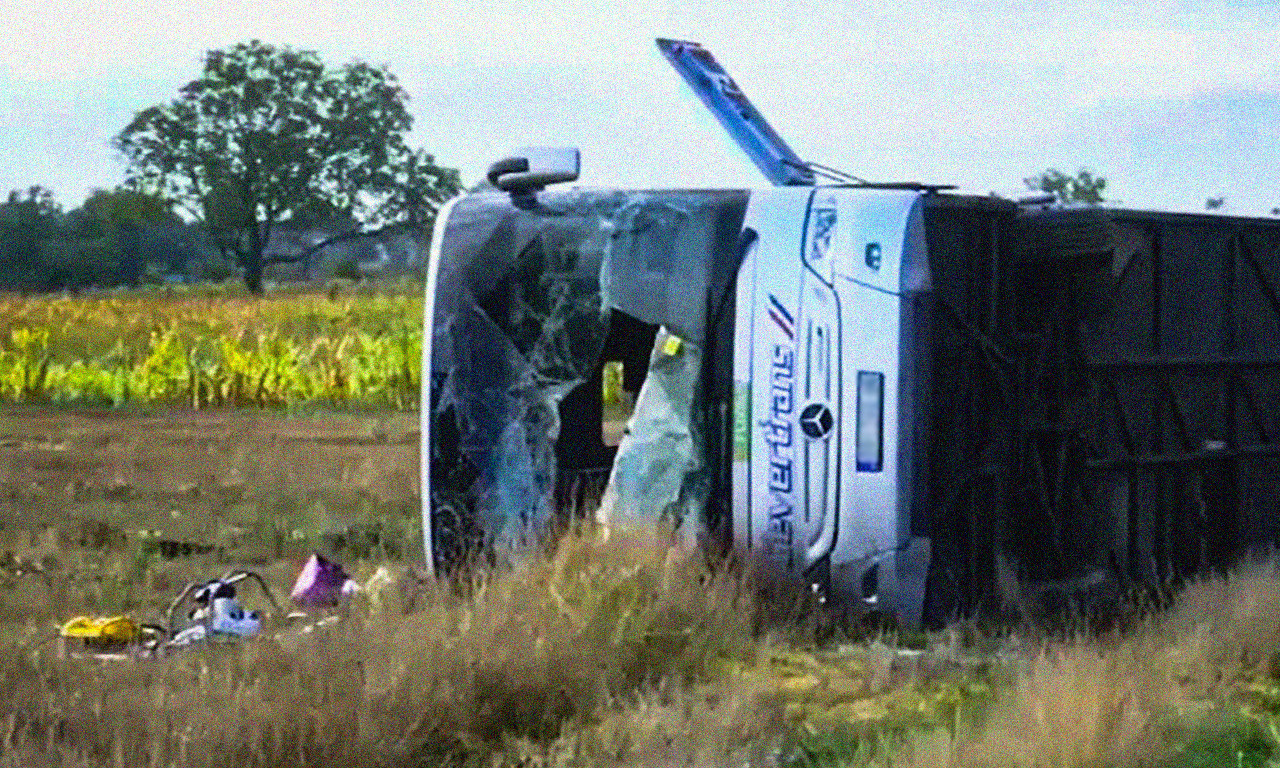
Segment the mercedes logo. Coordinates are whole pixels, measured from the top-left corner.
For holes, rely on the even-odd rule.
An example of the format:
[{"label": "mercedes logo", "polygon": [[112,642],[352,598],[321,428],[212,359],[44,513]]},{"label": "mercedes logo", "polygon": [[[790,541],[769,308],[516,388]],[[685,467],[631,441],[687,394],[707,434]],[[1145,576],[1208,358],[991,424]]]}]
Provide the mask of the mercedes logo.
[{"label": "mercedes logo", "polygon": [[826,438],[830,433],[834,425],[834,417],[830,409],[824,403],[812,403],[804,408],[800,414],[799,421],[801,428],[807,437],[816,440]]}]

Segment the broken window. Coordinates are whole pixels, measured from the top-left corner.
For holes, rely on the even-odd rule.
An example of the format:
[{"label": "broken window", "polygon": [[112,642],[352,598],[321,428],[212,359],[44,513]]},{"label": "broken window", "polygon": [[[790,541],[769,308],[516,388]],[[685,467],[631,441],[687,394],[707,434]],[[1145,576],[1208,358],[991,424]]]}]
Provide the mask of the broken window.
[{"label": "broken window", "polygon": [[[746,204],[745,192],[575,192],[543,193],[535,210],[518,210],[501,194],[473,194],[455,204],[445,225],[433,289],[429,404],[424,417],[430,454],[428,539],[439,568],[479,550],[493,553],[531,542],[559,512],[589,514],[611,473],[628,510],[644,516],[661,514],[682,495],[688,479],[700,470],[697,410],[702,341],[711,285],[725,285]],[[612,361],[611,376],[621,375],[621,392],[634,399],[634,414],[604,403],[605,368]],[[667,453],[669,440],[630,439],[636,430],[618,426],[621,421],[682,436],[677,460]],[[654,339],[677,338],[688,347],[678,367],[659,359]],[[659,476],[664,482],[643,487],[632,479]],[[626,471],[614,469],[615,451],[626,455]],[[617,437],[617,447],[605,441],[606,430]]]}]

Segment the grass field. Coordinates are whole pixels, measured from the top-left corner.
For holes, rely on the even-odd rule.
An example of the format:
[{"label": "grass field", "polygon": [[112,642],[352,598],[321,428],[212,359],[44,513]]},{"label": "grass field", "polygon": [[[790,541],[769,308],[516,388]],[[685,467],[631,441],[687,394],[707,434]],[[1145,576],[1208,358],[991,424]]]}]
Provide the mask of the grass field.
[{"label": "grass field", "polygon": [[[479,572],[464,584],[437,583],[414,570],[423,560],[419,514],[417,415],[384,400],[237,409],[209,402],[132,399],[115,408],[34,399],[0,405],[0,766],[572,766],[576,765],[1074,767],[1273,765],[1280,747],[1280,578],[1270,560],[1189,587],[1168,612],[1135,620],[1123,634],[1051,636],[1033,626],[993,628],[963,622],[929,635],[858,632],[795,593],[762,601],[750,569],[670,547],[657,531],[581,530],[515,571]],[[282,595],[312,550],[336,557],[362,582],[379,575],[333,626],[307,633],[276,615],[256,641],[193,650],[162,659],[107,662],[58,658],[51,640],[59,623],[77,614],[123,614],[154,621],[180,586],[237,567],[255,568]],[[257,306],[217,292],[207,301],[197,293],[119,296],[121,324],[99,333],[92,299],[14,300],[0,316],[0,336],[21,328],[64,327],[45,347],[49,359],[70,360],[127,337],[143,355],[152,321],[125,322],[135,311],[188,330],[204,315],[231,336],[266,328],[301,345],[352,327],[296,317],[347,299],[327,294],[279,295]],[[410,311],[388,295],[355,292],[348,296],[401,318]]]},{"label": "grass field", "polygon": [[[10,406],[0,413],[0,722],[7,765],[740,765],[1011,766],[1266,765],[1277,745],[1280,584],[1271,565],[1194,586],[1171,613],[1121,636],[1049,640],[1028,629],[1000,634],[961,624],[927,637],[833,637],[802,599],[761,610],[747,574],[665,546],[654,532],[585,532],[519,572],[478,575],[464,590],[415,577],[409,567],[422,562],[416,504],[416,418],[411,414],[168,411],[149,414]],[[258,641],[136,662],[60,661],[49,641],[57,623],[79,613],[126,614],[154,620],[181,584],[240,565],[258,568],[281,594],[312,549],[335,555],[363,580],[384,564],[398,579],[359,603],[329,632],[302,635],[280,623]]]}]

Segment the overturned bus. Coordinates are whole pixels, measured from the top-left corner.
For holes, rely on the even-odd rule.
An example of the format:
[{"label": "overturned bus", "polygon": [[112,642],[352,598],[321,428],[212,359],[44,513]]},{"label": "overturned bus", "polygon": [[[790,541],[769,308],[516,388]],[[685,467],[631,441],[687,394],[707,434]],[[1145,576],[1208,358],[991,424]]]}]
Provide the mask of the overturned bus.
[{"label": "overturned bus", "polygon": [[[841,602],[892,613],[908,624],[1017,603],[1029,596],[1165,582],[1229,562],[1247,547],[1276,541],[1280,480],[1280,221],[1078,207],[962,194],[923,184],[812,183],[804,178],[757,190],[542,190],[547,184],[576,177],[576,153],[530,153],[494,164],[490,189],[455,198],[438,216],[429,270],[424,339],[422,482],[425,545],[433,568],[446,570],[467,556],[518,549],[570,514],[591,514],[616,523],[664,518],[694,538],[737,548]],[[740,105],[746,101],[726,77],[712,81]]]}]

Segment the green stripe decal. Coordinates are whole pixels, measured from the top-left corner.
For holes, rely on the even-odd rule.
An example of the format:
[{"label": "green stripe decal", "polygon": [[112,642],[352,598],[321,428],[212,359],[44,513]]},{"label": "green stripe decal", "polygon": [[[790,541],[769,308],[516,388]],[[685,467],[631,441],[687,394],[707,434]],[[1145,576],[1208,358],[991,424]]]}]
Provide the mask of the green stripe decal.
[{"label": "green stripe decal", "polygon": [[734,414],[733,431],[733,461],[740,462],[748,462],[750,458],[751,433],[750,426],[751,402],[751,388],[749,383],[735,383],[733,410]]}]

